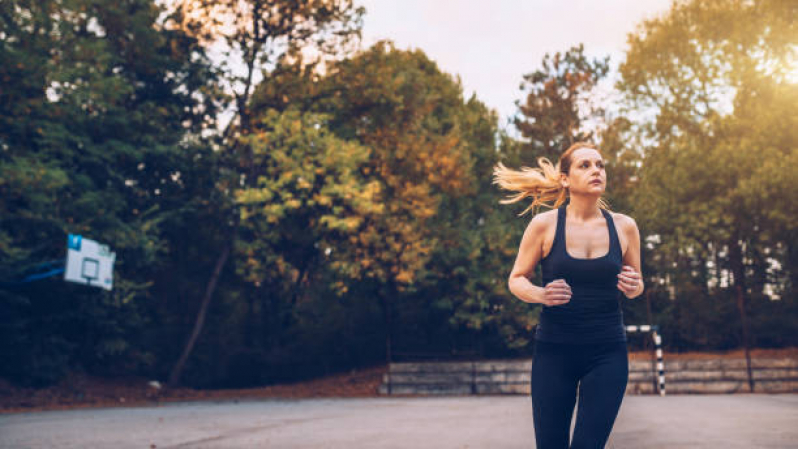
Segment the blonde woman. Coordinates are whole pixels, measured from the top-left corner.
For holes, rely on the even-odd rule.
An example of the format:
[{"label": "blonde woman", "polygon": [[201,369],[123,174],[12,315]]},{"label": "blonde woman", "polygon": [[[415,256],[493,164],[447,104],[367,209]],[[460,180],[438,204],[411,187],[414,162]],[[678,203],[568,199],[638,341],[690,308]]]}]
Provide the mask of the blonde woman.
[{"label": "blonde woman", "polygon": [[[536,330],[531,378],[531,396],[537,449],[603,448],[608,439],[624,396],[628,378],[628,358],[625,329],[620,305],[621,293],[630,299],[639,296],[644,290],[640,265],[640,238],[636,222],[626,215],[610,212],[601,197],[607,182],[603,156],[595,145],[582,142],[573,145],[564,152],[555,167],[547,158],[538,158],[539,168],[509,169],[499,163],[494,170],[494,183],[519,194],[501,202],[507,204],[529,197],[533,202],[521,215],[533,207],[544,205],[554,209],[534,215],[523,234],[517,257],[508,281],[509,290],[519,299],[530,304],[542,304],[540,320]],[[543,286],[535,285],[529,280],[539,262],[541,266]],[[578,393],[578,405],[572,440],[569,432]]]}]

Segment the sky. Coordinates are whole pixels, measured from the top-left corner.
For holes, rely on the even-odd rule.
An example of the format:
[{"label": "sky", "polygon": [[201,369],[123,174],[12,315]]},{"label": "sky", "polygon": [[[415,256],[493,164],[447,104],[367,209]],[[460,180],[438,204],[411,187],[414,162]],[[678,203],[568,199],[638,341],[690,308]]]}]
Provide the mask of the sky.
[{"label": "sky", "polygon": [[466,100],[473,92],[483,102],[499,112],[501,126],[516,112],[515,101],[521,99],[519,87],[524,75],[539,69],[545,53],[563,52],[583,42],[586,54],[591,58],[610,56],[613,77],[626,49],[627,36],[641,21],[666,13],[672,0],[359,0],[366,10],[363,27],[363,45],[367,47],[381,39],[391,39],[399,49],[421,48],[444,72],[460,76]]}]

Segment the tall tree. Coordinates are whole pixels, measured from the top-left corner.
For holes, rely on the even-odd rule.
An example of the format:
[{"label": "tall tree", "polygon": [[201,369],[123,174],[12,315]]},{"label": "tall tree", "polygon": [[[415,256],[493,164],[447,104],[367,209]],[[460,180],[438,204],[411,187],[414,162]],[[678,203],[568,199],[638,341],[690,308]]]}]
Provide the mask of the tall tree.
[{"label": "tall tree", "polygon": [[[293,78],[307,81],[283,83],[280,87],[266,82],[256,94],[253,105],[280,107],[282,93],[289,89],[305,93],[296,101],[312,111],[326,114],[330,118],[324,123],[339,138],[369,148],[369,155],[358,171],[373,189],[380,207],[356,222],[350,231],[340,236],[330,247],[334,257],[327,258],[328,266],[340,274],[332,287],[343,295],[353,283],[373,282],[382,309],[386,339],[386,357],[392,358],[392,331],[395,320],[396,298],[412,289],[439,243],[438,230],[431,224],[446,197],[459,197],[473,192],[471,178],[476,140],[469,140],[468,124],[487,111],[479,109],[473,100],[464,105],[461,85],[443,72],[420,51],[398,51],[388,42],[380,42],[351,58],[329,64],[324,75],[315,80],[295,70]],[[289,69],[275,72],[291,78]],[[483,142],[491,143],[491,138],[480,137]],[[338,214],[348,214],[347,209],[341,209]]]},{"label": "tall tree", "polygon": [[386,356],[391,361],[395,300],[415,282],[439,241],[432,224],[444,198],[473,194],[473,186],[468,183],[474,160],[471,143],[465,139],[465,122],[462,87],[419,51],[398,51],[388,42],[379,42],[358,56],[331,67],[328,81],[336,86],[347,86],[322,106],[335,113],[330,127],[341,136],[357,140],[373,150],[365,170],[382,185],[385,211],[382,215],[364,224],[358,236],[342,249],[349,254],[348,262],[337,266],[352,277],[376,280],[380,286],[377,296],[382,307],[386,332]]},{"label": "tall tree", "polygon": [[127,357],[134,364],[147,362],[147,349],[138,346],[135,337],[149,317],[142,304],[148,295],[149,275],[168,246],[161,236],[160,224],[181,211],[184,205],[172,202],[172,191],[180,189],[174,171],[189,151],[183,139],[200,132],[206,116],[214,116],[213,75],[208,59],[195,40],[178,30],[169,30],[159,17],[163,11],[148,0],[129,0],[113,3],[84,0],[60,1],[10,1],[0,4],[0,78],[4,84],[0,92],[0,211],[1,271],[6,279],[29,267],[64,256],[67,233],[76,233],[111,245],[117,254],[114,290],[109,293],[61,283],[24,285],[2,291],[3,318],[13,322],[12,331],[1,338],[8,369],[19,370],[12,374],[32,382],[50,382],[77,359],[84,367],[100,369],[109,359]]},{"label": "tall tree", "polygon": [[[647,21],[630,37],[627,58],[621,67],[622,80],[617,84],[636,110],[653,110],[653,120],[640,124],[646,138],[655,142],[647,152],[641,175],[641,187],[635,201],[640,223],[661,237],[657,248],[663,276],[675,283],[677,299],[689,290],[688,283],[696,281],[693,269],[684,270],[694,260],[720,260],[714,270],[729,270],[733,275],[733,295],[737,304],[741,326],[741,341],[748,355],[750,340],[747,310],[752,297],[762,297],[762,284],[758,294],[751,283],[755,273],[768,267],[751,265],[757,247],[791,245],[786,229],[794,229],[795,209],[785,203],[790,186],[782,185],[778,194],[771,190],[773,184],[762,175],[774,176],[773,164],[780,164],[778,179],[798,174],[786,161],[795,158],[798,118],[793,107],[796,87],[787,76],[796,56],[798,5],[785,1],[724,0],[709,2],[674,2],[667,15]],[[786,207],[779,212],[773,212],[773,203]],[[723,258],[712,257],[717,250]]]},{"label": "tall tree", "polygon": [[[218,187],[228,194],[230,207],[235,208],[233,200],[237,189],[257,187],[258,173],[252,148],[245,144],[252,129],[250,106],[251,95],[259,73],[267,75],[281,59],[301,58],[301,51],[316,50],[325,55],[341,51],[359,35],[364,8],[355,7],[351,0],[186,0],[177,4],[177,9],[185,19],[183,27],[210,44],[219,41],[224,43],[222,70],[227,74],[224,80],[233,98],[232,119],[223,132],[221,144],[223,148],[222,177]],[[231,255],[236,256],[235,246],[239,236],[240,211],[233,211],[233,219],[223,232],[229,237],[221,249],[200,303],[197,317],[185,347],[170,373],[168,383],[172,385],[177,383],[202,329],[209,305],[222,270]],[[244,67],[243,72],[238,69],[239,62]]]},{"label": "tall tree", "polygon": [[594,131],[588,128],[586,122],[603,117],[604,111],[594,92],[597,85],[609,72],[609,58],[590,60],[584,53],[584,45],[580,44],[563,53],[557,52],[552,56],[547,53],[543,59],[541,68],[524,76],[520,89],[527,92],[523,103],[516,101],[519,111],[513,123],[528,142],[528,149],[533,160],[540,156],[544,156],[556,161],[560,153],[573,143],[594,138]]},{"label": "tall tree", "polygon": [[356,142],[340,139],[327,128],[328,117],[322,114],[304,113],[292,108],[282,112],[272,109],[259,111],[257,130],[247,137],[247,144],[253,150],[254,160],[260,174],[257,186],[237,191],[237,202],[242,205],[242,225],[247,234],[246,258],[239,266],[246,280],[258,285],[269,278],[292,279],[290,302],[294,306],[308,281],[322,264],[341,263],[340,243],[356,236],[363,223],[383,213],[384,209],[380,184],[361,175],[361,167],[368,159],[370,150]]}]

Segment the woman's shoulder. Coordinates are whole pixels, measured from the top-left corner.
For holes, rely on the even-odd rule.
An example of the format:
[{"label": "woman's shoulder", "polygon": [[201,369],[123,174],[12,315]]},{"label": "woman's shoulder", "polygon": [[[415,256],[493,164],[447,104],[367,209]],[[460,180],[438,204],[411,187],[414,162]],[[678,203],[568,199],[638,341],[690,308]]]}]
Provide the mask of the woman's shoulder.
[{"label": "woman's shoulder", "polygon": [[617,212],[610,212],[613,221],[618,229],[624,232],[630,232],[637,229],[637,224],[633,218],[625,214]]},{"label": "woman's shoulder", "polygon": [[556,225],[557,215],[558,215],[557,208],[555,208],[550,210],[538,213],[533,216],[530,222],[531,225],[533,221],[537,225],[546,227],[552,225]]},{"label": "woman's shoulder", "polygon": [[529,222],[527,228],[532,233],[544,235],[544,241],[551,240],[550,235],[553,235],[555,229],[557,224],[557,208],[542,212],[539,212],[532,217]]}]

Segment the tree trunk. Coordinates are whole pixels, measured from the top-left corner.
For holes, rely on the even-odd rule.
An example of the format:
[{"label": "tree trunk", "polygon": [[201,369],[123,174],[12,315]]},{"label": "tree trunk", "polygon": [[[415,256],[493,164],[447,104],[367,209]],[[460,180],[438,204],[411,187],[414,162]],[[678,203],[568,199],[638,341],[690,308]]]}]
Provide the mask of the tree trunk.
[{"label": "tree trunk", "polygon": [[258,312],[256,304],[257,300],[257,287],[253,290],[247,289],[245,292],[247,300],[247,315],[245,325],[243,342],[246,348],[252,348],[255,346],[256,336],[255,336],[258,324]]},{"label": "tree trunk", "polygon": [[742,249],[738,241],[734,240],[730,245],[730,262],[732,270],[736,292],[738,310],[740,314],[742,335],[742,340],[746,359],[749,387],[750,391],[754,392],[754,384],[750,357],[749,336],[749,332],[745,307],[745,278]]},{"label": "tree trunk", "polygon": [[798,286],[798,244],[794,243],[798,241],[798,232],[788,232],[786,241],[785,243],[787,247],[786,256],[787,261],[786,268],[790,285],[794,286]]},{"label": "tree trunk", "polygon": [[392,384],[390,376],[391,374],[390,365],[392,361],[391,321],[390,302],[389,294],[386,288],[379,288],[379,299],[383,310],[383,314],[385,333],[386,357],[386,362],[388,366],[387,375],[388,375],[387,390],[388,395],[392,394]]},{"label": "tree trunk", "polygon": [[651,305],[650,293],[650,289],[646,289],[646,300],[647,320],[649,325],[654,325],[653,321],[653,317]]},{"label": "tree trunk", "polygon": [[[658,372],[657,365],[656,344],[652,344],[652,341],[645,337],[644,342],[644,350],[650,346],[652,351],[652,372],[656,374]],[[647,324],[652,326],[656,324],[653,323],[653,319],[650,296],[651,292],[651,288],[646,288],[645,293],[646,302],[647,318]],[[658,387],[658,379],[655,375],[652,380],[653,384],[654,391],[657,391]]]},{"label": "tree trunk", "polygon": [[167,384],[169,386],[173,386],[178,383],[185,364],[192,351],[204,324],[205,319],[209,305],[217,284],[218,279],[232,249],[235,240],[231,238],[228,241],[217,260],[213,273],[206,287],[206,289],[192,332],[180,357],[171,372]]},{"label": "tree trunk", "polygon": [[739,284],[736,285],[737,295],[737,303],[741,318],[744,350],[746,359],[749,386],[750,392],[754,392],[754,383],[752,375],[752,372],[749,343],[749,333],[747,321],[747,316],[745,310],[745,301],[743,289]]},{"label": "tree trunk", "polygon": [[305,258],[305,263],[299,268],[299,272],[293,286],[291,294],[291,305],[295,306],[300,295],[303,285],[308,274],[310,272],[313,261],[311,258]]},{"label": "tree trunk", "polygon": [[392,361],[392,348],[391,333],[392,325],[391,323],[392,319],[390,307],[390,299],[383,295],[382,298],[384,325],[385,323],[386,349],[386,362],[390,364]]},{"label": "tree trunk", "polygon": [[[679,299],[678,281],[680,280],[675,272],[673,272],[671,278],[671,286],[674,291],[673,299],[674,307],[673,306],[674,314],[674,322],[675,326],[672,344],[675,346],[677,354],[682,352],[682,333],[681,302]],[[681,258],[677,257],[677,266],[681,266],[682,261]]]}]

